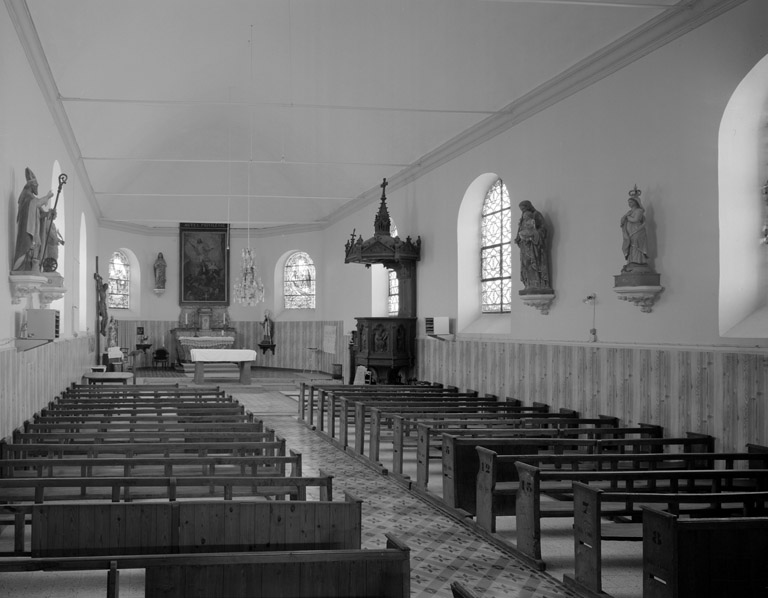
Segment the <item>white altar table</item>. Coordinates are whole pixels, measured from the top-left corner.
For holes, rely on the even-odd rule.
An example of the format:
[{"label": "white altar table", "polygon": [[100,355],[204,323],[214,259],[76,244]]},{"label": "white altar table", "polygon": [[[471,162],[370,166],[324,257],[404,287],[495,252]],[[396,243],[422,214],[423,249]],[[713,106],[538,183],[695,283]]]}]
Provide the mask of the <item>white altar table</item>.
[{"label": "white altar table", "polygon": [[200,384],[204,383],[204,363],[219,362],[228,362],[237,363],[240,371],[240,382],[243,384],[250,384],[251,380],[251,364],[256,358],[256,353],[254,350],[242,349],[204,349],[199,348],[190,350],[191,361],[195,363],[195,367],[194,382]]}]

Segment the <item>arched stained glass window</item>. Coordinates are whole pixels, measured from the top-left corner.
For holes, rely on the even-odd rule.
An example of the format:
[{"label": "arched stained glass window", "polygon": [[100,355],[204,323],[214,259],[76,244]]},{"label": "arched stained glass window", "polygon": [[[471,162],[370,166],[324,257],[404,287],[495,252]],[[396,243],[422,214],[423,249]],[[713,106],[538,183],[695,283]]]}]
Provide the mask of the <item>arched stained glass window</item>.
[{"label": "arched stained glass window", "polygon": [[481,226],[481,304],[483,313],[502,313],[510,311],[512,284],[511,278],[512,270],[512,245],[513,233],[511,208],[509,194],[502,180],[498,179],[488,190],[483,204]]},{"label": "arched stained glass window", "polygon": [[285,309],[315,309],[316,285],[316,271],[313,261],[306,252],[297,252],[289,256],[284,267],[284,285],[283,290]]},{"label": "arched stained glass window", "polygon": [[112,254],[109,266],[109,273],[107,303],[108,308],[113,309],[130,309],[130,267],[128,258],[122,251],[117,251]]}]

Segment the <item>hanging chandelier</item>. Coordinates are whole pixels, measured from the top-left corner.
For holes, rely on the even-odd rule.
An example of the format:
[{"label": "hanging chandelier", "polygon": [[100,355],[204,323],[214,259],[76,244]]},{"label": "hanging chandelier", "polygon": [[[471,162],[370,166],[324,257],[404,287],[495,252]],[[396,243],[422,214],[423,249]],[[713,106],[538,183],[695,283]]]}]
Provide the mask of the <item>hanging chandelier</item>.
[{"label": "hanging chandelier", "polygon": [[252,249],[248,246],[242,250],[241,269],[241,274],[234,286],[234,301],[245,306],[254,306],[264,301],[264,286],[258,273]]},{"label": "hanging chandelier", "polygon": [[[249,126],[250,146],[250,154],[248,162],[247,183],[247,245],[242,252],[240,275],[234,285],[234,301],[245,306],[255,306],[264,301],[264,287],[256,265],[254,253],[250,246],[251,206],[251,166],[253,162],[253,113],[251,109]],[[253,83],[253,53],[252,49],[253,29],[251,24],[251,34],[249,38],[250,68],[251,86]]]}]

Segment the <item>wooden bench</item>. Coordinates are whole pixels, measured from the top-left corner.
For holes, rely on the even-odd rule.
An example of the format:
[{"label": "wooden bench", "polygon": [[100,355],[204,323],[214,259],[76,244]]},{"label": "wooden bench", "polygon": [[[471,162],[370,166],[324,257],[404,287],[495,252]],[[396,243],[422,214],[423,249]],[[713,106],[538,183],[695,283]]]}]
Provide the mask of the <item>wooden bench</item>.
[{"label": "wooden bench", "polygon": [[184,430],[168,430],[160,431],[154,430],[90,431],[82,430],[75,432],[18,432],[13,435],[14,444],[77,443],[83,444],[90,443],[110,444],[115,443],[131,443],[198,442],[209,442],[214,444],[220,442],[247,441],[275,441],[275,430],[258,431],[250,430],[231,431],[224,429],[198,431]]},{"label": "wooden bench", "polygon": [[[675,515],[685,514],[698,519],[705,517],[726,518],[741,515],[752,517],[759,516],[768,516],[768,492],[674,493],[622,492],[604,491],[579,482],[573,482],[574,521],[574,575],[564,575],[566,585],[582,593],[602,594],[602,540],[625,541],[642,541],[645,524],[646,505],[656,503],[665,506],[666,511]],[[609,522],[608,517],[637,520],[642,523]],[[626,557],[622,557],[622,566],[627,566]]]},{"label": "wooden bench", "polygon": [[202,405],[198,404],[176,405],[164,405],[160,404],[153,406],[149,405],[129,406],[114,405],[92,406],[83,405],[77,406],[58,406],[42,409],[40,413],[40,417],[76,417],[85,415],[106,417],[111,415],[122,416],[159,415],[159,414],[176,415],[180,417],[209,416],[214,417],[220,415],[241,415],[245,412],[244,405],[237,403],[225,405]]},{"label": "wooden bench", "polygon": [[25,444],[0,444],[0,459],[22,459],[32,457],[52,457],[63,458],[67,456],[83,456],[96,457],[110,455],[122,455],[126,456],[147,455],[196,454],[203,456],[216,454],[235,455],[285,455],[286,445],[284,439],[278,438],[273,441],[239,441],[210,443],[206,442],[117,443],[98,444],[92,443],[81,443],[61,444],[47,443]]},{"label": "wooden bench", "polygon": [[120,386],[98,387],[91,385],[84,385],[73,383],[62,392],[59,398],[64,399],[81,399],[108,397],[112,398],[129,397],[139,398],[143,397],[147,398],[165,396],[207,397],[226,396],[226,391],[218,386],[202,387],[181,387],[177,384],[170,385],[142,384],[136,384],[128,386]]},{"label": "wooden bench", "polygon": [[[329,391],[323,390],[318,393],[317,408],[317,426],[321,431],[330,430],[329,434],[333,437],[333,429],[335,425],[336,419],[341,419],[341,410],[342,406],[340,399],[347,399],[348,403],[380,401],[378,402],[412,402],[438,400],[446,400],[464,398],[479,398],[477,391],[469,391],[461,393],[454,389],[448,389],[437,387],[429,387],[425,388],[413,387],[413,390],[394,392],[386,392],[378,391],[373,393],[359,390],[350,392],[346,390],[342,391]],[[485,395],[485,399],[499,400],[495,395]],[[312,416],[312,411],[310,411],[310,421]]]},{"label": "wooden bench", "polygon": [[117,502],[149,499],[175,501],[181,499],[218,497],[228,501],[236,497],[279,497],[290,496],[292,500],[306,500],[307,488],[317,488],[321,500],[332,500],[332,476],[299,477],[285,476],[265,477],[246,475],[209,476],[106,477],[68,477],[38,478],[20,477],[0,479],[0,502],[11,503],[30,503],[41,504],[47,501],[76,501],[93,500]]},{"label": "wooden bench", "polygon": [[[441,394],[417,395],[406,398],[400,395],[396,396],[382,396],[370,398],[331,394],[328,398],[329,403],[328,408],[329,418],[327,435],[342,448],[346,449],[349,443],[350,412],[354,423],[354,430],[362,429],[366,420],[370,415],[368,407],[388,407],[393,408],[398,404],[405,404],[414,407],[422,407],[437,406],[449,403],[456,407],[470,403],[485,404],[498,403],[495,399],[480,398],[473,394],[462,394],[454,393],[450,395]],[[358,454],[362,454],[362,447],[365,442],[364,437],[358,441],[356,436],[355,441],[355,449]],[[339,437],[336,439],[336,414],[338,414],[338,427]]]},{"label": "wooden bench", "polygon": [[[446,435],[470,437],[587,437],[623,437],[635,431],[618,427],[618,419],[613,417],[583,418],[576,413],[556,413],[518,416],[501,412],[493,422],[477,419],[470,413],[453,413],[439,420],[426,419],[413,421],[417,433],[416,438],[417,488],[425,492],[427,488],[429,475],[429,461],[441,458],[444,447],[442,436]],[[400,422],[396,421],[393,426],[396,430],[393,434],[393,452],[398,453],[403,447],[401,433],[398,429]],[[407,415],[402,418],[407,421]]]},{"label": "wooden bench", "polygon": [[85,372],[82,377],[83,381],[89,384],[121,384],[126,385],[130,383],[135,383],[134,373],[128,372]]},{"label": "wooden bench", "polygon": [[[660,452],[675,450],[684,450],[690,452],[714,452],[714,437],[690,432],[684,437],[652,437],[656,432],[651,430],[646,434],[647,426],[641,425],[636,428],[634,434],[626,433],[624,438],[601,438],[601,434],[613,432],[610,428],[579,429],[560,429],[549,439],[520,438],[528,431],[520,430],[518,436],[491,435],[476,437],[471,430],[463,434],[456,431],[442,436],[442,454],[443,500],[447,506],[464,510],[473,516],[476,512],[476,483],[479,467],[478,446],[489,448],[500,455],[533,454],[547,451],[562,454],[569,452],[605,453]],[[551,440],[551,448],[546,447]]]},{"label": "wooden bench", "polygon": [[57,423],[82,422],[86,423],[110,421],[121,422],[129,422],[134,421],[139,422],[196,423],[249,422],[253,421],[254,415],[247,411],[243,413],[208,415],[203,414],[195,415],[183,415],[175,414],[167,415],[151,414],[133,415],[129,413],[112,413],[109,417],[93,415],[74,415],[36,416],[32,419],[36,423],[46,423],[53,422]]},{"label": "wooden bench", "polygon": [[146,596],[150,598],[161,595],[165,598],[210,598],[223,595],[229,598],[244,598],[257,595],[261,598],[280,598],[287,596],[298,598],[332,597],[337,598],[410,598],[410,551],[408,547],[388,533],[386,549],[315,551],[297,551],[286,553],[257,553],[250,555],[237,555],[229,561],[222,558],[215,565],[211,562],[216,556],[203,561],[182,564],[167,563],[156,567],[148,567],[146,573]]},{"label": "wooden bench", "polygon": [[[420,397],[404,402],[398,398],[386,400],[362,400],[339,397],[339,434],[338,445],[343,448],[352,450],[358,455],[365,456],[365,442],[368,428],[365,424],[370,424],[371,410],[375,408],[383,408],[389,410],[419,410],[432,409],[447,413],[479,412],[485,409],[505,409],[505,404],[493,399],[462,395],[456,395],[449,397],[438,396],[428,397]],[[354,444],[349,445],[349,416],[350,406],[354,411]],[[511,405],[506,409],[513,409]]]},{"label": "wooden bench", "polygon": [[[530,406],[522,406],[500,402],[479,407],[468,406],[465,411],[437,406],[427,408],[411,407],[400,407],[395,410],[379,407],[371,408],[369,426],[369,459],[375,463],[379,462],[384,427],[392,430],[391,441],[393,453],[401,455],[405,436],[420,422],[434,429],[466,429],[475,427],[510,429],[548,427],[559,427],[573,424],[574,416],[557,413],[542,413]],[[618,418],[600,418],[600,425],[618,426]],[[579,421],[586,426],[591,422]]]},{"label": "wooden bench", "polygon": [[765,556],[768,552],[768,518],[684,519],[648,507],[643,514],[643,595],[652,598],[699,598],[704,596],[753,597],[765,596],[768,585],[768,569]]},{"label": "wooden bench", "polygon": [[315,408],[327,394],[337,392],[349,395],[397,394],[404,396],[418,392],[426,393],[433,392],[445,393],[458,392],[455,388],[445,388],[441,385],[377,385],[355,386],[339,384],[309,383],[301,382],[300,387],[298,409],[299,419],[310,427],[314,426],[314,417]]},{"label": "wooden bench", "polygon": [[188,431],[192,432],[199,431],[208,431],[213,432],[221,430],[236,432],[264,432],[264,424],[262,420],[256,420],[252,422],[213,423],[203,422],[182,422],[176,421],[167,423],[162,420],[158,420],[150,422],[144,421],[133,422],[129,421],[117,422],[112,421],[96,422],[71,422],[67,423],[59,422],[55,419],[49,419],[48,423],[32,422],[25,422],[22,428],[17,432],[34,433],[65,431],[115,431],[113,432],[146,430],[153,431]]},{"label": "wooden bench", "polygon": [[107,596],[119,595],[119,570],[124,569],[145,569],[145,597],[150,598],[213,598],[218,597],[237,598],[253,596],[255,591],[262,598],[315,598],[332,596],[338,598],[410,598],[410,552],[407,546],[388,533],[386,549],[307,550],[289,551],[212,553],[204,554],[40,558],[25,561],[22,569],[18,559],[0,561],[0,571],[68,571],[107,570]]},{"label": "wooden bench", "polygon": [[[768,455],[743,452],[715,453],[657,453],[605,454],[601,453],[557,455],[547,454],[515,455],[498,455],[495,451],[482,447],[477,447],[479,466],[476,485],[476,520],[480,527],[492,532],[496,531],[496,517],[500,515],[514,515],[516,498],[519,487],[516,463],[522,462],[542,470],[567,471],[636,470],[645,471],[683,469],[731,469],[746,467],[768,469]],[[562,484],[558,484],[554,490],[562,490]],[[546,492],[548,488],[542,487],[542,491]]]},{"label": "wooden bench", "polygon": [[574,506],[572,500],[559,500],[547,502],[545,509],[542,505],[542,485],[551,482],[563,483],[582,482],[601,488],[615,487],[616,491],[636,492],[661,493],[672,493],[684,490],[688,492],[717,493],[723,491],[760,491],[768,489],[768,469],[753,469],[735,470],[731,469],[626,471],[578,471],[544,470],[518,461],[519,484],[516,492],[515,509],[516,552],[522,557],[541,569],[546,568],[541,553],[541,519],[547,517],[574,517]]},{"label": "wooden bench", "polygon": [[[39,558],[74,556],[98,556],[128,554],[161,554],[203,552],[357,548],[361,547],[361,500],[346,492],[344,502],[320,501],[231,501],[209,500],[188,502],[112,503],[81,503],[77,502],[35,505],[0,505],[0,513],[14,517],[13,550],[0,555]],[[31,528],[29,535],[24,532],[25,525]]]},{"label": "wooden bench", "polygon": [[0,478],[25,477],[51,477],[72,476],[89,477],[97,475],[116,475],[118,471],[123,476],[160,475],[170,477],[177,475],[191,475],[194,470],[205,476],[222,475],[231,475],[239,470],[240,475],[283,475],[302,476],[302,455],[291,450],[289,455],[275,456],[233,456],[229,455],[199,456],[103,457],[32,458],[0,460]]}]

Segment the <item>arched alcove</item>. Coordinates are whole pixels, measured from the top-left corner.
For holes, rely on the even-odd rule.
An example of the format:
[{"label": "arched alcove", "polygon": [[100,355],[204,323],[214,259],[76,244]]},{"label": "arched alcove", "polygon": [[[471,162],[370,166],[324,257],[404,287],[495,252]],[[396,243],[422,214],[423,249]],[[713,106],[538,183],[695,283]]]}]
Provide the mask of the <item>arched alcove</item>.
[{"label": "arched alcove", "polygon": [[768,310],[766,292],[768,285],[768,246],[760,242],[766,197],[760,192],[768,177],[768,137],[765,126],[768,103],[768,56],[760,61],[741,82],[730,99],[722,117],[718,139],[719,213],[719,252],[720,266],[719,289],[719,332],[722,337],[755,338],[768,338]]},{"label": "arched alcove", "polygon": [[481,214],[486,193],[493,183],[500,178],[498,174],[486,173],[479,176],[467,187],[458,212],[456,231],[457,237],[457,304],[458,310],[456,332],[467,332],[509,333],[510,328],[510,318],[502,314],[482,314],[480,286]]}]

